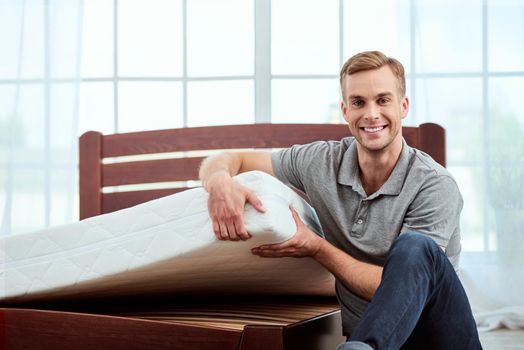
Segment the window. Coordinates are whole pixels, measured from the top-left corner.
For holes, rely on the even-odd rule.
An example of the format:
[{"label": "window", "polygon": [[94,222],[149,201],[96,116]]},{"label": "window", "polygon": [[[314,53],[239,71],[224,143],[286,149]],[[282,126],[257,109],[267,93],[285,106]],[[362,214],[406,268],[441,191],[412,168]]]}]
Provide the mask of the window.
[{"label": "window", "polygon": [[[501,248],[497,225],[501,225],[500,216],[511,217],[515,225],[521,222],[515,208],[524,206],[518,199],[524,196],[524,174],[524,146],[524,116],[520,107],[524,81],[524,3],[519,0],[392,0],[359,1],[355,0],[128,0],[122,1],[94,0],[79,2],[31,0],[23,8],[0,3],[0,38],[3,53],[0,57],[0,181],[5,184],[0,195],[3,232],[20,232],[76,219],[76,140],[80,133],[91,129],[109,133],[174,127],[262,122],[291,123],[340,123],[338,73],[345,60],[359,51],[377,49],[397,58],[405,64],[411,109],[405,125],[433,122],[443,125],[447,133],[448,166],[459,184],[465,199],[462,221],[464,250],[488,251]],[[29,221],[10,207],[26,208],[37,215]],[[522,174],[523,181],[503,181],[508,171],[515,176]],[[16,152],[10,151],[8,145],[16,142]]]}]

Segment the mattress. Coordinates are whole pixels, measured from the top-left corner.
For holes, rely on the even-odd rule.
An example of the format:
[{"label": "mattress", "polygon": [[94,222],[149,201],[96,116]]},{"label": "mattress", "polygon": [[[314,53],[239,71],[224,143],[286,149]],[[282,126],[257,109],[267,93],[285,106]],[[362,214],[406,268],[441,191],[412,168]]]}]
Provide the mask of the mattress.
[{"label": "mattress", "polygon": [[236,180],[254,191],[265,206],[266,212],[261,214],[248,204],[245,209],[244,220],[252,238],[246,241],[220,241],[215,238],[207,209],[207,192],[202,188],[192,189],[115,212],[90,218],[77,222],[25,234],[3,237],[0,241],[0,302],[20,302],[93,297],[158,294],[276,294],[299,295],[334,295],[334,277],[311,258],[262,258],[251,254],[250,249],[262,244],[282,242],[291,238],[297,229],[289,209],[290,204],[294,206],[302,219],[313,231],[323,235],[314,210],[296,193],[278,180],[264,173],[256,171],[237,175]]}]

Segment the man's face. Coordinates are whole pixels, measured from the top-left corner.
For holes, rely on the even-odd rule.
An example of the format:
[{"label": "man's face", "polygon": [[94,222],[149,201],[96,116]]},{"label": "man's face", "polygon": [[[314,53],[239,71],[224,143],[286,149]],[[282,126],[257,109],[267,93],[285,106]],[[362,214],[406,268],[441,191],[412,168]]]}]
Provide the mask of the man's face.
[{"label": "man's face", "polygon": [[387,65],[378,69],[362,71],[345,77],[343,81],[343,100],[341,104],[342,112],[352,134],[363,148],[370,152],[378,152],[386,150],[391,143],[401,138],[401,120],[407,115],[409,104],[407,97],[401,96],[397,79]]}]

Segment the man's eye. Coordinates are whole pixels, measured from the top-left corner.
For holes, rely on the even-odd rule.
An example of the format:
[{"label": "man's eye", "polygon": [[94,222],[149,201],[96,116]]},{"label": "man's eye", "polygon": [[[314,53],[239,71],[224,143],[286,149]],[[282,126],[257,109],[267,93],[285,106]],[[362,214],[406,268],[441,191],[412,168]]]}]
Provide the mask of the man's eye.
[{"label": "man's eye", "polygon": [[379,104],[385,104],[389,102],[389,99],[387,98],[380,98],[378,101]]},{"label": "man's eye", "polygon": [[364,102],[361,100],[354,100],[352,103],[352,105],[356,107],[360,107],[363,106]]}]

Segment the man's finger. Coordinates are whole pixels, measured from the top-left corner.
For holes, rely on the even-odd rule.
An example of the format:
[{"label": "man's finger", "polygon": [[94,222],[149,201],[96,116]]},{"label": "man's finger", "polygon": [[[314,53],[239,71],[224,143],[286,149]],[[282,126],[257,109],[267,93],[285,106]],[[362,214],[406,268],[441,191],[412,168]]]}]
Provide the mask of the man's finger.
[{"label": "man's finger", "polygon": [[227,239],[234,241],[238,241],[239,239],[235,226],[233,221],[229,222],[227,222],[226,225],[228,232],[228,237]]},{"label": "man's finger", "polygon": [[221,222],[219,224],[220,229],[220,233],[219,238],[221,240],[227,240],[229,239],[229,235],[227,227],[225,223]]},{"label": "man's finger", "polygon": [[286,249],[294,244],[294,243],[291,239],[284,242],[280,243],[265,245],[260,246],[255,248],[255,249],[262,250],[272,250],[274,251],[279,250]]},{"label": "man's finger", "polygon": [[234,222],[235,229],[238,236],[241,240],[246,240],[252,237],[251,236],[247,231],[246,231],[244,223],[242,219],[243,218],[240,218]]},{"label": "man's finger", "polygon": [[263,257],[290,257],[295,255],[296,251],[294,248],[290,248],[278,250],[257,250],[255,249],[257,248],[253,249],[253,254]]},{"label": "man's finger", "polygon": [[264,213],[266,210],[262,203],[259,199],[255,194],[255,193],[249,190],[248,189],[246,196],[246,200],[258,211]]},{"label": "man's finger", "polygon": [[297,226],[298,229],[298,227],[303,225],[303,223],[300,217],[292,205],[289,206],[289,207],[292,214],[293,218],[294,219]]},{"label": "man's finger", "polygon": [[220,227],[218,223],[215,219],[212,219],[212,221],[213,231],[217,239],[221,239],[220,232]]}]

